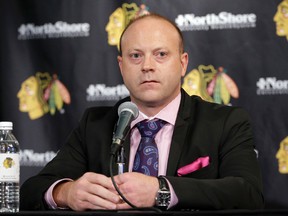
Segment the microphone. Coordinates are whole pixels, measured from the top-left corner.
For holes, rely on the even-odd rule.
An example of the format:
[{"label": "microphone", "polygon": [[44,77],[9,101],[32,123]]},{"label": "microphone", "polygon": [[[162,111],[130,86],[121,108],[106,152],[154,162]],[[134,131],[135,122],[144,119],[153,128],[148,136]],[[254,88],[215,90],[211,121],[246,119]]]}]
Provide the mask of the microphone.
[{"label": "microphone", "polygon": [[[119,106],[118,111],[118,115],[119,117],[116,125],[114,131],[112,141],[109,167],[111,179],[114,187],[115,189],[123,200],[134,209],[145,210],[146,208],[142,208],[138,208],[134,205],[128,200],[127,199],[119,189],[118,185],[116,183],[114,178],[113,167],[113,159],[115,159],[115,154],[118,153],[117,161],[118,169],[118,175],[123,173],[124,171],[125,158],[124,151],[124,146],[122,145],[130,129],[130,125],[132,121],[138,117],[139,113],[138,107],[133,103],[131,102],[124,102]],[[154,208],[148,208],[146,209],[159,212],[161,210]]]},{"label": "microphone", "polygon": [[124,102],[119,106],[118,111],[118,115],[119,117],[116,125],[116,129],[114,132],[112,140],[111,154],[115,154],[119,149],[124,141],[130,129],[130,125],[133,120],[138,117],[139,113],[138,107],[133,103],[131,102]]}]

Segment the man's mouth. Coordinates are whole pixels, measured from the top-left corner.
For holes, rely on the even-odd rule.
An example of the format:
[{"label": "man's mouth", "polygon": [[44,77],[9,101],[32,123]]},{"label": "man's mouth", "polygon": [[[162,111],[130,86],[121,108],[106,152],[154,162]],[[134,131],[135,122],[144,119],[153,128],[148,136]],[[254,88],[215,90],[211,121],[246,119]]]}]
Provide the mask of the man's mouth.
[{"label": "man's mouth", "polygon": [[154,80],[147,80],[145,81],[144,81],[140,84],[153,83],[160,83],[158,81]]}]

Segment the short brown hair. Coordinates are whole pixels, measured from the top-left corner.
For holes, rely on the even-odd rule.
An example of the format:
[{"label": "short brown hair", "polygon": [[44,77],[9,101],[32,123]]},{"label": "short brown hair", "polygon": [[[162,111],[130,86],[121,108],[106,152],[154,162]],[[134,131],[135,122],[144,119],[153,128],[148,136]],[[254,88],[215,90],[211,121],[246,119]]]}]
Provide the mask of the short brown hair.
[{"label": "short brown hair", "polygon": [[175,23],[163,16],[158,14],[152,13],[148,14],[147,14],[134,18],[136,19],[131,20],[129,24],[126,26],[121,35],[119,43],[119,55],[122,56],[122,48],[121,41],[122,43],[122,38],[127,29],[134,23],[140,20],[144,19],[148,17],[164,20],[171,24],[176,30],[178,33],[180,41],[179,46],[180,53],[183,53],[184,51],[184,42],[183,35],[181,31]]}]

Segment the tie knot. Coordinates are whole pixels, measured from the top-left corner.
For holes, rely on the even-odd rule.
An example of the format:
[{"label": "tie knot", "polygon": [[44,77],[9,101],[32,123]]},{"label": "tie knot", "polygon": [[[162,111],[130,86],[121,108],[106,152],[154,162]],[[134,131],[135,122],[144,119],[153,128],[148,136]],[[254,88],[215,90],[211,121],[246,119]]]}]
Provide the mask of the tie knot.
[{"label": "tie knot", "polygon": [[150,121],[146,121],[146,120],[140,122],[136,125],[141,135],[141,137],[145,137],[154,138],[159,131],[166,123],[164,120],[158,119],[154,119]]}]

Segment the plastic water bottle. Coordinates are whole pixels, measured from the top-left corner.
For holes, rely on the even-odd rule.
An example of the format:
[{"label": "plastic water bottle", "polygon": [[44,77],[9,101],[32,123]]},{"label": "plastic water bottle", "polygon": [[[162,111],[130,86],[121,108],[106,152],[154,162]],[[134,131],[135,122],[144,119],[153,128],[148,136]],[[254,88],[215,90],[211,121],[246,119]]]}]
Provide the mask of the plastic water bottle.
[{"label": "plastic water bottle", "polygon": [[19,161],[20,155],[20,149],[19,144],[12,132],[13,126],[13,122],[0,122],[0,212],[19,212],[19,189],[20,169],[20,165]]}]

